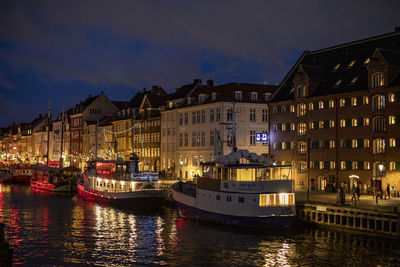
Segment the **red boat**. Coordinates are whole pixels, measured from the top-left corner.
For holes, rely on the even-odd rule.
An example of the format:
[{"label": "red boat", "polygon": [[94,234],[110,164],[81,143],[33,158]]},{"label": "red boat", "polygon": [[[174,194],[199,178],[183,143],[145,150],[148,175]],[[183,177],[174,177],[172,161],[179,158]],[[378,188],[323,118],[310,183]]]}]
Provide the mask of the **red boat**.
[{"label": "red boat", "polygon": [[68,168],[64,168],[62,169],[39,164],[38,165],[32,166],[33,174],[32,178],[30,182],[31,188],[36,189],[55,192],[69,192],[76,191],[76,180],[74,177],[78,176],[72,174],[73,171]]},{"label": "red boat", "polygon": [[11,167],[11,182],[14,183],[29,184],[32,176],[32,171],[29,166],[25,165],[15,165]]}]

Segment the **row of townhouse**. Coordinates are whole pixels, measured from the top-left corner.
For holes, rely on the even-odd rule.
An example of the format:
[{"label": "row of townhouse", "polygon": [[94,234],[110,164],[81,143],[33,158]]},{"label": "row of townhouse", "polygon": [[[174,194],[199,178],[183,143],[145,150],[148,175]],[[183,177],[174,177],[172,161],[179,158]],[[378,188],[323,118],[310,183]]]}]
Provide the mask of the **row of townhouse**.
[{"label": "row of townhouse", "polygon": [[[383,187],[388,183],[400,189],[400,30],[394,32],[314,51],[305,51],[278,86],[240,83],[229,83],[215,86],[211,79],[204,84],[199,79],[178,88],[172,93],[165,92],[161,87],[155,86],[149,91],[139,92],[127,102],[110,101],[104,94],[88,98],[66,112],[63,120],[61,114],[52,123],[45,115],[35,119],[34,123],[1,130],[0,145],[3,159],[8,156],[43,162],[47,156],[47,129],[51,132],[49,142],[49,160],[56,162],[61,156],[67,164],[83,167],[86,160],[99,156],[105,158],[123,157],[128,160],[133,150],[139,156],[142,163],[141,168],[161,172],[164,176],[191,179],[200,173],[200,162],[215,160],[216,155],[229,153],[234,146],[273,158],[277,167],[271,170],[270,175],[283,178],[290,177],[295,179],[295,189],[332,190],[343,184],[352,185],[355,180],[361,182],[364,190],[371,189],[374,184]],[[256,137],[263,133],[268,135],[268,143],[259,143]],[[291,168],[277,168],[283,165]],[[61,142],[61,132],[65,135]],[[236,132],[236,145],[233,137]]]}]

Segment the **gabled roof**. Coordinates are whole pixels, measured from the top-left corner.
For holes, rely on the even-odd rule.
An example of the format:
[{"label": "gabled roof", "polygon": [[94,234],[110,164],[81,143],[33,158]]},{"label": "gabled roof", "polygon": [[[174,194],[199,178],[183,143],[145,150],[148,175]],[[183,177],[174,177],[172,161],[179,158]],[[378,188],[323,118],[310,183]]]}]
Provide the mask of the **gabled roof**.
[{"label": "gabled roof", "polygon": [[197,85],[201,85],[201,80],[199,79],[194,79],[192,83],[184,85],[176,89],[175,93],[170,94],[168,99],[171,100],[175,100],[183,98],[186,98],[195,87]]},{"label": "gabled roof", "polygon": [[128,102],[125,107],[126,108],[133,108],[138,109],[140,106],[142,102],[143,98],[145,94],[144,92],[137,92]]},{"label": "gabled roof", "polygon": [[166,97],[162,95],[160,95],[146,94],[146,97],[152,109],[153,108],[158,108],[166,104]]},{"label": "gabled roof", "polygon": [[125,109],[128,103],[128,101],[112,101],[119,110]]},{"label": "gabled roof", "polygon": [[315,90],[313,90],[310,96],[319,96],[367,89],[367,68],[366,59],[371,58],[377,48],[384,54],[383,57],[391,64],[398,65],[400,58],[397,53],[400,53],[400,32],[395,32],[348,43],[310,52],[305,51],[279,86],[277,92],[272,98],[272,102],[276,102],[290,100],[294,98],[293,81],[300,64],[307,75],[321,81]]}]

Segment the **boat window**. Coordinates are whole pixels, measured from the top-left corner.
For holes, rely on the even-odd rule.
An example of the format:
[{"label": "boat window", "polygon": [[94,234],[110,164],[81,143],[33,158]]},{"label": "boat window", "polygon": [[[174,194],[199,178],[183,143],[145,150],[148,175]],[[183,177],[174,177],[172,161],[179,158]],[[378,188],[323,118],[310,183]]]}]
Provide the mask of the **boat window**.
[{"label": "boat window", "polygon": [[244,203],[244,197],[239,197],[238,199],[239,203]]}]

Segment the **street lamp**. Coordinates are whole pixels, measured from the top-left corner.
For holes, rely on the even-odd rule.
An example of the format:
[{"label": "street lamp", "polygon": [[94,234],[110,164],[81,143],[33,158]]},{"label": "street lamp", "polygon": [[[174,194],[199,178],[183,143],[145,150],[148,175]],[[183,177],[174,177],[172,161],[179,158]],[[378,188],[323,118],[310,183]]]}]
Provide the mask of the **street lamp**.
[{"label": "street lamp", "polygon": [[179,162],[180,164],[180,178],[182,181],[183,176],[182,178],[183,174],[182,169],[183,164],[183,160],[181,158]]},{"label": "street lamp", "polygon": [[[383,171],[384,165],[381,163],[378,165],[379,171],[379,175],[381,183],[381,189],[383,185],[382,181],[383,173]],[[382,195],[383,195],[381,192],[381,200],[383,197]]]}]

